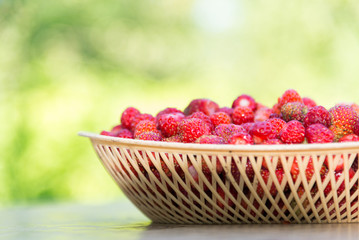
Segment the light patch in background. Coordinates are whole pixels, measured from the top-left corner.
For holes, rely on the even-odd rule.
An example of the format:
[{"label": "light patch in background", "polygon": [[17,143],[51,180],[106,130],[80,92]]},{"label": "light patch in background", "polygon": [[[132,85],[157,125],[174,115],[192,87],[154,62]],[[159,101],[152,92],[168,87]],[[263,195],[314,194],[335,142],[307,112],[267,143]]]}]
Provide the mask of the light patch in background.
[{"label": "light patch in background", "polygon": [[193,13],[193,17],[196,24],[202,29],[208,32],[213,33],[221,33],[229,31],[239,24],[243,18],[241,2],[233,0],[198,0],[194,2]]}]

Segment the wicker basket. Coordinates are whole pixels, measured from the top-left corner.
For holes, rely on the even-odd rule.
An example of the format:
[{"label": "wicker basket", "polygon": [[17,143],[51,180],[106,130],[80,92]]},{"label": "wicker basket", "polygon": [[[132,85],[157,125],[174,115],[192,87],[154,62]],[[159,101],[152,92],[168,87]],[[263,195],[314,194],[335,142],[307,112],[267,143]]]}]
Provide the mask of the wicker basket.
[{"label": "wicker basket", "polygon": [[[106,169],[129,199],[147,216],[156,223],[204,224],[271,223],[328,223],[359,222],[358,184],[359,180],[358,161],[359,143],[302,144],[298,145],[208,145],[144,141],[103,136],[91,133],[82,132],[78,135],[89,137],[98,155]],[[342,174],[334,174],[339,161],[344,159],[344,168]],[[308,179],[306,172],[308,162],[314,165],[314,174]],[[299,174],[294,178],[291,172],[292,165],[295,160],[299,168]],[[262,177],[263,161],[267,165],[268,177]],[[324,163],[327,167],[327,172],[323,177],[321,173]],[[282,173],[282,179],[277,178],[278,165]]]}]

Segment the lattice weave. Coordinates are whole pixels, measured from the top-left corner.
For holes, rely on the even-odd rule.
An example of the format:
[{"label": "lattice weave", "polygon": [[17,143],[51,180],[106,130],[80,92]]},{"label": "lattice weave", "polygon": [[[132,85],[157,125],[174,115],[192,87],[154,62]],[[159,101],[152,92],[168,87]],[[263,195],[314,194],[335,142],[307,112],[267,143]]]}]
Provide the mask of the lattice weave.
[{"label": "lattice weave", "polygon": [[[90,137],[93,145],[104,166],[125,194],[144,214],[157,223],[221,224],[246,223],[314,223],[359,222],[358,184],[359,180],[358,162],[359,144],[329,144],[318,147],[274,146],[208,146],[192,144],[162,143],[152,143],[134,140],[114,138],[85,133],[79,135]],[[334,168],[344,159],[344,168],[341,174],[335,174]],[[300,170],[295,177],[291,171],[294,161]],[[263,177],[263,161],[268,171],[266,177]],[[314,173],[308,173],[307,168],[312,164],[314,168]],[[324,165],[328,166],[325,175],[322,171]],[[277,177],[280,171],[281,177]]]}]

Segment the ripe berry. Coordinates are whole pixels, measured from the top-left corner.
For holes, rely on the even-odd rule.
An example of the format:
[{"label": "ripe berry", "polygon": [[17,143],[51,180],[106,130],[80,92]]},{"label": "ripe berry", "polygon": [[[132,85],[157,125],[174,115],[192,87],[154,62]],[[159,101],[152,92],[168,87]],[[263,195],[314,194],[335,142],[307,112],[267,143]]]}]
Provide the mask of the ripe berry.
[{"label": "ripe berry", "polygon": [[[309,158],[308,163],[305,169],[305,172],[306,180],[309,182],[313,176],[315,171],[313,163],[313,160],[310,156],[310,160]],[[295,157],[291,168],[291,173],[294,183],[298,177],[300,173],[298,161],[297,157],[296,159]],[[327,170],[327,169],[324,165],[322,166],[321,167],[320,174],[321,176],[325,174]],[[303,166],[304,164],[304,160],[302,164]],[[302,159],[298,160],[301,161],[301,160]]]},{"label": "ripe berry", "polygon": [[321,124],[313,124],[306,128],[306,130],[305,134],[308,143],[328,143],[333,142],[334,138],[334,133],[329,129],[323,125]]},{"label": "ripe berry", "polygon": [[355,134],[349,134],[347,135],[346,135],[341,138],[340,138],[338,142],[358,142],[359,140],[359,136]]},{"label": "ripe berry", "polygon": [[298,93],[298,92],[292,89],[287,89],[283,94],[278,100],[279,108],[280,108],[287,103],[292,102],[303,102],[302,99]]},{"label": "ripe berry", "polygon": [[216,112],[219,107],[218,104],[213,101],[209,99],[196,99],[191,101],[184,111],[184,114],[187,116],[195,112],[200,111],[209,116],[215,112]]},{"label": "ripe berry", "polygon": [[291,144],[301,143],[304,141],[305,137],[305,129],[302,123],[296,120],[292,120],[284,125],[280,134],[280,138],[284,143]]},{"label": "ripe berry", "polygon": [[124,128],[131,129],[131,124],[133,120],[134,117],[140,114],[140,111],[133,107],[127,107],[129,108],[125,109],[121,116],[121,123]]},{"label": "ripe berry", "polygon": [[[260,173],[263,180],[266,185],[270,177],[270,174],[268,170],[266,169],[261,169]],[[279,168],[275,170],[275,174],[278,181],[280,184],[282,181],[284,176],[284,172],[283,169]],[[277,193],[277,189],[274,183],[275,182],[273,182],[269,190],[270,194],[274,197]],[[265,193],[261,184],[258,184],[257,189],[257,194],[261,197],[263,197]]]},{"label": "ripe berry", "polygon": [[333,132],[335,135],[335,141],[337,141],[342,137],[353,132],[354,127],[358,120],[358,114],[349,106],[338,106],[331,108],[329,111],[331,115],[331,124],[330,128]]},{"label": "ripe berry", "polygon": [[178,125],[181,120],[185,117],[183,113],[179,112],[174,113],[164,114],[163,114],[158,117],[157,126],[158,129],[161,130],[162,135],[165,137],[169,137],[177,134],[178,129]]},{"label": "ripe berry", "polygon": [[214,127],[215,127],[212,122],[210,117],[205,114],[202,112],[195,112],[190,115],[186,117],[187,119],[196,118],[203,120],[208,126],[212,132],[213,129],[214,131]]},{"label": "ripe berry", "polygon": [[315,101],[312,99],[307,97],[303,97],[302,99],[304,104],[309,108],[313,107],[317,105]]},{"label": "ripe berry", "polygon": [[136,139],[141,140],[157,141],[161,141],[161,135],[157,132],[144,132],[142,133],[136,137]]},{"label": "ripe berry", "polygon": [[277,137],[277,133],[276,131],[270,122],[264,121],[266,122],[258,122],[254,124],[252,129],[250,130],[250,134],[252,135],[254,143],[256,144],[260,144],[267,140],[276,138]]},{"label": "ripe berry", "polygon": [[251,108],[251,109],[253,112],[256,111],[257,107],[256,101],[250,96],[245,94],[241,94],[237,99],[235,99],[232,105],[232,107],[233,109],[237,107],[238,106],[247,107]]},{"label": "ripe berry", "polygon": [[216,112],[225,112],[226,113],[231,117],[233,112],[233,108],[227,107],[222,107],[218,109],[217,108]]},{"label": "ripe berry", "polygon": [[156,117],[156,121],[158,121],[161,116],[165,114],[169,114],[182,113],[182,114],[184,113],[176,108],[165,108],[165,109],[161,111],[158,113],[157,113]]},{"label": "ripe berry", "polygon": [[319,123],[329,128],[331,124],[331,116],[328,110],[322,106],[317,106],[310,108],[303,121],[303,123],[306,128],[310,125]]},{"label": "ripe berry", "polygon": [[139,114],[137,115],[133,118],[130,126],[130,130],[133,131],[134,131],[138,123],[144,120],[149,120],[155,122],[155,118],[150,114]]},{"label": "ripe berry", "polygon": [[254,114],[254,121],[256,122],[260,121],[264,121],[268,119],[269,119],[269,118],[272,113],[272,109],[267,107],[260,107],[262,108],[257,108],[257,109]]},{"label": "ripe berry", "polygon": [[243,106],[239,106],[234,109],[232,116],[233,123],[239,125],[244,124],[242,123],[253,122],[254,120],[254,114],[251,108]]},{"label": "ripe berry", "polygon": [[280,133],[283,127],[286,123],[285,121],[279,118],[271,118],[265,121],[272,125],[273,129],[276,134],[275,138],[279,138]]},{"label": "ripe berry", "polygon": [[165,142],[179,142],[177,143],[181,142],[181,139],[179,135],[174,135],[172,136],[167,138],[163,138],[162,141]]},{"label": "ripe berry", "polygon": [[226,143],[225,139],[216,135],[204,135],[200,137],[195,141],[195,143],[206,144],[224,144]]},{"label": "ripe berry", "polygon": [[223,138],[224,138],[227,143],[231,140],[232,136],[239,133],[246,132],[246,130],[241,126],[233,124],[221,124],[217,126],[214,131],[214,134]]},{"label": "ripe berry", "polygon": [[187,119],[183,119],[179,124],[178,127],[178,133],[180,136],[182,142],[188,142],[186,143],[194,142],[195,140],[203,135],[208,135],[211,133],[210,129],[206,123],[202,120],[197,118],[191,118]]},{"label": "ripe berry", "polygon": [[245,132],[241,132],[233,135],[228,143],[230,144],[241,145],[250,145],[254,144],[254,142],[251,135]]},{"label": "ripe berry", "polygon": [[134,137],[133,133],[130,130],[126,129],[122,129],[120,130],[116,133],[116,137],[124,138],[133,139]]},{"label": "ripe berry", "polygon": [[227,113],[221,112],[217,112],[213,114],[210,117],[211,122],[212,122],[215,127],[219,125],[220,124],[230,124],[231,122],[231,118]]}]

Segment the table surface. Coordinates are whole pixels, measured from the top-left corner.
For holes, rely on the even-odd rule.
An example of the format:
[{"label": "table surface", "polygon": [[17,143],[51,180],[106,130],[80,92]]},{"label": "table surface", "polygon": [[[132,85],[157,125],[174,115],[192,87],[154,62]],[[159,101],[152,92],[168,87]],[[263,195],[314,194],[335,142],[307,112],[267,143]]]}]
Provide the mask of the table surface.
[{"label": "table surface", "polygon": [[123,199],[112,203],[98,205],[90,204],[54,204],[30,206],[19,206],[0,209],[0,239],[84,239],[88,240],[95,239],[117,240],[122,239],[207,239],[268,239],[282,240],[295,239],[306,239],[359,240],[359,223],[345,224],[327,224],[259,225],[174,225],[154,224],[139,211],[126,199]]}]

